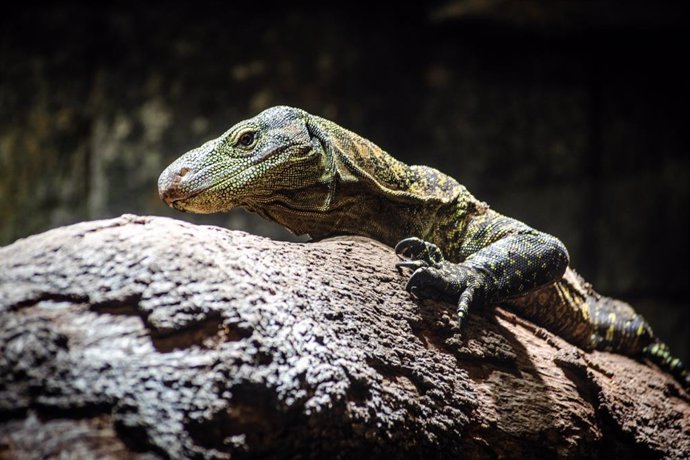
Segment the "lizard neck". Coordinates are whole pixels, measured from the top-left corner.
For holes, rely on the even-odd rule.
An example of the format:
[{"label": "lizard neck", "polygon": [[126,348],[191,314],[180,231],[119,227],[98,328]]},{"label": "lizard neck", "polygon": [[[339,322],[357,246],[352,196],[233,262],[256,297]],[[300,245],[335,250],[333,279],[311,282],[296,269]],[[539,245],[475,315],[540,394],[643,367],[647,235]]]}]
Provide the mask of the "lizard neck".
[{"label": "lizard neck", "polygon": [[[456,215],[452,210],[456,208],[458,193],[454,191],[443,190],[444,198],[439,200],[438,184],[431,182],[423,182],[419,175],[420,169],[428,170],[432,168],[405,166],[410,184],[408,189],[397,188],[396,193],[391,193],[372,183],[356,181],[342,181],[336,187],[330,198],[330,202],[326,209],[312,208],[292,208],[283,203],[277,203],[252,210],[298,234],[309,234],[314,240],[339,235],[358,235],[372,238],[394,247],[401,239],[413,236],[432,240],[438,244],[439,222],[449,220],[445,217],[455,219]],[[293,190],[293,200],[304,203],[312,203],[322,201],[327,186],[323,187],[319,199],[311,200],[313,189]],[[301,193],[302,198],[294,200]]]},{"label": "lizard neck", "polygon": [[[313,140],[323,173],[322,180],[295,185],[286,191],[273,191],[271,202],[257,206],[252,210],[298,234],[307,234],[316,239],[345,234],[366,236],[392,246],[404,238],[414,236],[426,239],[440,245],[445,245],[442,228],[447,220],[449,228],[456,224],[459,216],[457,210],[460,203],[473,198],[466,189],[455,180],[433,168],[422,166],[409,166],[392,157],[372,142],[327,120],[309,115],[306,121],[308,131]],[[286,199],[277,199],[280,195]]]},{"label": "lizard neck", "polygon": [[456,221],[458,202],[472,197],[466,189],[455,180],[433,168],[422,166],[409,166],[391,156],[371,142],[327,120],[314,117],[309,120],[309,132],[319,141],[325,160],[324,169],[328,171],[328,179],[315,188],[313,184],[290,190],[291,203],[303,203],[307,206],[287,207],[287,201],[283,201],[278,210],[273,206],[255,210],[261,214],[298,234],[307,234],[316,239],[345,234],[367,236],[394,247],[401,239],[413,236],[430,239],[439,245],[439,223],[451,219]]}]

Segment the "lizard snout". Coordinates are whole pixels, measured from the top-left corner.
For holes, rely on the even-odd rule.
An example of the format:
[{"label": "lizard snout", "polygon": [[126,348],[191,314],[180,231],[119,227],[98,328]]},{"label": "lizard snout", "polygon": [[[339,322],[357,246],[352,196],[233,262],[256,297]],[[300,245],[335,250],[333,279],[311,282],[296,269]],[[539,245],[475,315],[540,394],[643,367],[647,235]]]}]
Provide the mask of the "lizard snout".
[{"label": "lizard snout", "polygon": [[158,180],[158,190],[160,198],[168,205],[172,207],[175,201],[189,197],[190,193],[187,179],[193,174],[190,174],[191,170],[188,166],[184,166],[180,167],[173,164],[166,168],[161,174]]}]

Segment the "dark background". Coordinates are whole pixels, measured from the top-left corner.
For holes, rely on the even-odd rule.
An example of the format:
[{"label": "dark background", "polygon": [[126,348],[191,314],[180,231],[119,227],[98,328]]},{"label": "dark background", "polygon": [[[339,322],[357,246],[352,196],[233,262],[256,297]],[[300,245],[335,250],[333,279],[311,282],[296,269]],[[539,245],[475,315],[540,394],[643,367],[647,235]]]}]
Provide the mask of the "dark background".
[{"label": "dark background", "polygon": [[631,302],[683,359],[690,361],[689,254],[687,238],[690,188],[689,126],[688,17],[672,3],[632,1],[549,1],[468,0],[385,6],[327,6],[322,2],[292,4],[213,2],[168,3],[52,4],[28,3],[0,14],[0,241],[2,245],[55,226],[130,213],[163,215],[244,230],[277,238],[293,238],[285,230],[241,211],[215,216],[192,216],[167,210],[156,194],[157,175],[177,156],[226,130],[230,125],[274,104],[294,105],[326,117],[371,139],[404,162],[432,165],[457,178],[493,208],[561,238],[569,248],[574,266],[601,292]]}]

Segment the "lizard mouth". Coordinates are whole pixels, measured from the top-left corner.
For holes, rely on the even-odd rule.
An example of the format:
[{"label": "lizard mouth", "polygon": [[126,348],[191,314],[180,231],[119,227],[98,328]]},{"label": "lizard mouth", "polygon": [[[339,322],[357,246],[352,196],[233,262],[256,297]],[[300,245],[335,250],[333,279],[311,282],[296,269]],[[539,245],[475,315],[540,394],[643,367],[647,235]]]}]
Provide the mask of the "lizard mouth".
[{"label": "lizard mouth", "polygon": [[168,206],[179,211],[183,212],[187,212],[188,208],[185,206],[185,202],[197,195],[196,194],[185,198],[175,199],[170,201],[166,200],[166,202]]},{"label": "lizard mouth", "polygon": [[[168,206],[178,211],[185,212],[199,213],[202,212],[202,208],[196,206],[194,198],[198,197],[201,194],[207,189],[196,191],[192,194],[188,194],[183,197],[170,199],[164,199],[164,200]],[[212,211],[205,211],[205,213],[214,212]]]}]

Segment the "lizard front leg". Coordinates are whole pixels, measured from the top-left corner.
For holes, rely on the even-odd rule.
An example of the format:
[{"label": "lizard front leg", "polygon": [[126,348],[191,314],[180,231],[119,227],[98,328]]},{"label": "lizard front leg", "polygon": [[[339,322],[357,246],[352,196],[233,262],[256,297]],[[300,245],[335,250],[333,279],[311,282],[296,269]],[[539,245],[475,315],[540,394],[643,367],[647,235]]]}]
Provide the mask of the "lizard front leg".
[{"label": "lizard front leg", "polygon": [[445,259],[440,249],[435,245],[417,238],[407,238],[397,244],[396,253],[403,261],[396,264],[400,268],[411,268],[413,272],[405,288],[417,297],[439,299],[457,303],[458,318],[461,323],[471,308],[491,303],[499,303],[510,298],[519,296],[561,278],[568,265],[568,252],[558,239],[533,229],[515,220],[490,212],[471,220],[464,234],[466,238],[458,245],[461,262],[455,264]]}]

